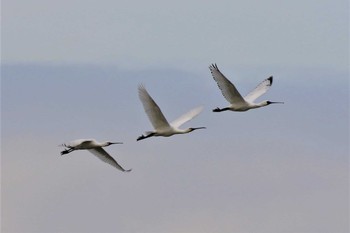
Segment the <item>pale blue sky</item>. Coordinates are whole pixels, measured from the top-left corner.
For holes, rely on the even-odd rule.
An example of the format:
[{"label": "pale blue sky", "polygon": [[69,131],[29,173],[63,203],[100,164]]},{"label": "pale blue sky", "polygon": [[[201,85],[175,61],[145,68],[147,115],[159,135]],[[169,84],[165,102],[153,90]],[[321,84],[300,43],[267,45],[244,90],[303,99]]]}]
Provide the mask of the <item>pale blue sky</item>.
[{"label": "pale blue sky", "polygon": [[[1,232],[54,232],[106,232],[178,233],[182,232],[293,233],[345,233],[349,231],[349,157],[348,1],[297,1],[291,2],[271,1],[193,1],[166,3],[162,1],[80,1],[18,1],[2,0],[1,126],[2,130],[1,173]],[[207,126],[206,130],[165,138],[152,138],[136,143],[136,138],[151,127],[137,95],[137,85],[144,83],[169,120],[174,119],[195,106],[204,105],[204,112],[185,126]],[[270,75],[274,76],[273,86],[261,100],[285,101],[285,105],[274,105],[242,113],[233,112],[211,113],[212,108],[227,105],[210,74],[208,66],[215,61],[223,73],[245,94]],[[58,144],[77,138],[124,141],[124,144],[105,148],[126,168],[133,168],[132,173],[124,174],[83,151],[60,157]]]}]

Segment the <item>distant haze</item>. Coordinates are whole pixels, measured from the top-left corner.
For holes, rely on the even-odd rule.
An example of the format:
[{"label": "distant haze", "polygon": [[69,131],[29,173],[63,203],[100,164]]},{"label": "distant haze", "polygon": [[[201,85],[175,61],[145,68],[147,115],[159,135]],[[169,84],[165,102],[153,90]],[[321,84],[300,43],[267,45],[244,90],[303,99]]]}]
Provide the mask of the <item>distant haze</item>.
[{"label": "distant haze", "polygon": [[114,1],[106,0],[102,2],[74,0],[50,1],[40,0],[24,1],[3,0],[2,5],[2,62],[8,63],[17,62],[31,62],[113,64],[131,69],[153,67],[175,67],[189,70],[200,67],[211,62],[217,62],[222,65],[262,65],[327,67],[342,69],[348,65],[348,1],[344,0],[334,2],[329,0],[283,1],[268,0],[264,1],[240,1],[221,0],[216,2],[195,0],[167,2],[159,1]]}]

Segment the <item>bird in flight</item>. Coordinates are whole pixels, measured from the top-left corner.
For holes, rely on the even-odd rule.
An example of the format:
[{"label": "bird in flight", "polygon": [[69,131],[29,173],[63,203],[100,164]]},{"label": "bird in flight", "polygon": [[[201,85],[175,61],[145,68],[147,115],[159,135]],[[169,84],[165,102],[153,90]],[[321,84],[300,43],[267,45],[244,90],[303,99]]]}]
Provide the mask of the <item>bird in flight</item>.
[{"label": "bird in flight", "polygon": [[262,95],[267,92],[267,90],[271,87],[273,80],[273,75],[263,81],[252,91],[244,97],[240,94],[234,85],[221,73],[216,64],[212,64],[209,68],[213,77],[226,100],[230,103],[230,106],[223,108],[217,108],[213,109],[213,112],[218,112],[230,110],[231,111],[246,111],[252,109],[263,107],[272,104],[283,104],[284,102],[263,101],[259,103],[254,103],[255,100]]},{"label": "bird in flight", "polygon": [[100,143],[93,139],[77,139],[79,140],[75,140],[68,143],[62,144],[66,149],[61,152],[61,155],[67,154],[73,151],[78,150],[87,150],[89,151],[103,161],[124,172],[130,172],[131,170],[132,169],[126,170],[117,163],[115,159],[106,152],[103,148],[104,147],[114,144],[122,144],[122,142],[108,142],[110,141]]},{"label": "bird in flight", "polygon": [[180,126],[189,121],[199,114],[203,109],[203,107],[198,107],[194,109],[183,115],[174,121],[169,124],[167,120],[164,116],[159,107],[146,90],[144,86],[140,85],[138,89],[139,97],[143,105],[145,111],[150,121],[154,128],[154,131],[147,131],[144,135],[138,136],[137,141],[145,139],[154,136],[162,136],[167,137],[171,136],[175,134],[185,134],[193,131],[199,129],[204,129],[207,127],[201,127],[182,129],[179,128]]}]

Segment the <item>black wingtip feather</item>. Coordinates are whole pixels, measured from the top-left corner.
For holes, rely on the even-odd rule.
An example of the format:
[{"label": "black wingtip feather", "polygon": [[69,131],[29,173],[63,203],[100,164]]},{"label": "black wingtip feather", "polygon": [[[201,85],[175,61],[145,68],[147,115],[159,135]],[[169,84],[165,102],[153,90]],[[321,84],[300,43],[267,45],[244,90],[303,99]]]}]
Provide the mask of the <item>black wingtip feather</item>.
[{"label": "black wingtip feather", "polygon": [[271,86],[273,82],[273,76],[270,76],[268,79],[270,83]]},{"label": "black wingtip feather", "polygon": [[219,70],[216,63],[212,63],[209,67],[209,68],[212,72],[212,68],[213,69]]}]

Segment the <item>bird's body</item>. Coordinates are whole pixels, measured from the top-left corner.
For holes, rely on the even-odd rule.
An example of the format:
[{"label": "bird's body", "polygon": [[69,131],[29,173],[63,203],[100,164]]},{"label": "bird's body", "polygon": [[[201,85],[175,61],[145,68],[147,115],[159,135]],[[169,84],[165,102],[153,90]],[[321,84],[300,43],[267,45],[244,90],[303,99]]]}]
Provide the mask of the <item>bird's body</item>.
[{"label": "bird's body", "polygon": [[230,104],[230,106],[224,108],[218,109],[220,108],[213,109],[213,112],[218,112],[230,110],[233,111],[241,112],[248,111],[248,110],[262,107],[268,105],[267,100],[266,102],[262,102],[257,104],[245,101],[243,102],[232,104]]},{"label": "bird's body", "polygon": [[128,172],[132,170],[126,170],[119,165],[112,156],[111,156],[101,147],[105,147],[114,144],[123,144],[120,142],[97,142],[96,140],[92,139],[78,139],[61,145],[67,148],[61,152],[61,155],[67,154],[75,150],[87,150],[89,151],[103,161],[124,172]]},{"label": "bird's body", "polygon": [[[92,149],[96,148],[103,147],[110,145],[109,142],[105,142],[101,143],[93,139],[78,139],[76,140],[75,140],[65,144],[63,144],[65,147],[70,148],[75,150]],[[119,143],[111,143],[114,144],[122,144],[118,142]]]},{"label": "bird's body", "polygon": [[146,132],[146,135],[142,135],[136,139],[138,141],[150,137],[155,136],[159,136],[168,137],[177,134],[185,134],[193,131],[199,129],[203,129],[206,127],[201,127],[182,129],[179,128],[181,125],[190,120],[199,114],[203,109],[202,107],[198,107],[183,115],[174,121],[169,124],[160,109],[156,103],[152,98],[147,91],[143,86],[139,86],[139,97],[143,105],[144,109],[150,120],[154,128],[154,131],[150,131]]},{"label": "bird's body", "polygon": [[284,103],[282,102],[263,101],[259,103],[254,102],[257,98],[266,93],[271,86],[273,81],[273,77],[271,76],[263,81],[252,91],[244,97],[240,94],[234,85],[221,73],[216,64],[212,64],[209,68],[213,77],[226,100],[231,104],[227,107],[223,108],[219,108],[213,109],[213,112],[218,112],[230,110],[231,111],[237,111],[241,112],[246,111],[252,109],[263,107],[271,104]]}]

